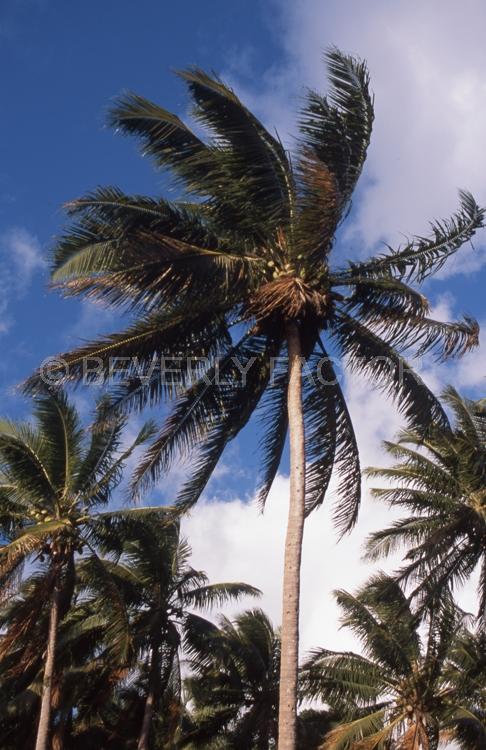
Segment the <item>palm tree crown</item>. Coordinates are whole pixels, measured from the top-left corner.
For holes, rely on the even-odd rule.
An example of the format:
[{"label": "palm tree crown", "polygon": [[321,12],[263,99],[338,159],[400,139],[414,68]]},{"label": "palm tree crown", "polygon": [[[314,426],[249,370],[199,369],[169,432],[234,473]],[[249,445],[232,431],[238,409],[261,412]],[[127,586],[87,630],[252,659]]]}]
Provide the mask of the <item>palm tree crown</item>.
[{"label": "palm tree crown", "polygon": [[[112,360],[125,357],[121,382],[113,394],[116,407],[135,410],[164,398],[175,399],[174,409],[138,469],[134,489],[165,471],[176,454],[199,448],[192,475],[181,491],[180,501],[189,505],[197,499],[228,441],[236,437],[259,403],[268,427],[263,437],[263,465],[259,498],[264,503],[281,457],[287,429],[286,370],[270,362],[286,355],[287,324],[298,324],[303,353],[319,371],[320,377],[306,379],[304,399],[307,460],[307,509],[323,501],[333,463],[343,478],[336,518],[344,530],[355,522],[360,493],[360,476],[356,442],[343,395],[326,351],[331,346],[396,397],[405,416],[423,423],[446,420],[440,406],[417,376],[413,378],[402,355],[405,349],[449,355],[462,353],[477,343],[478,325],[469,318],[453,325],[429,320],[427,300],[407,284],[432,274],[482,225],[484,216],[470,195],[462,191],[460,212],[449,221],[434,223],[431,239],[415,238],[403,247],[365,261],[330,265],[335,231],[346,214],[354,187],[364,164],[374,117],[365,64],[332,49],[328,54],[331,90],[327,99],[310,90],[301,113],[299,150],[293,163],[283,147],[223,83],[196,69],[180,73],[194,101],[193,116],[211,135],[205,142],[177,117],[138,95],[125,95],[110,113],[113,126],[137,137],[158,166],[169,167],[187,196],[176,202],[123,194],[118,188],[101,188],[67,206],[77,221],[57,245],[53,261],[53,281],[68,294],[80,294],[131,310],[135,319],[128,328],[65,355],[70,379],[117,375]],[[90,357],[98,357],[96,374],[84,365]]]},{"label": "palm tree crown", "polygon": [[478,586],[479,601],[478,614],[483,620],[486,616],[486,410],[484,401],[474,402],[460,395],[450,386],[443,394],[444,403],[452,410],[453,422],[434,427],[426,438],[415,430],[402,430],[397,442],[385,442],[385,450],[397,462],[389,468],[368,469],[368,476],[388,480],[390,487],[373,489],[374,496],[390,503],[392,507],[405,508],[410,514],[387,528],[374,533],[368,538],[367,549],[369,557],[376,559],[400,547],[407,546],[406,560],[402,572],[403,577],[418,580],[420,590],[424,590],[423,581],[429,588],[431,577],[439,589],[447,584],[462,583],[479,567],[480,571]]},{"label": "palm tree crown", "polygon": [[[267,615],[259,609],[242,612],[233,621],[222,615],[218,625],[207,623],[202,627],[189,629],[185,643],[188,662],[191,672],[185,683],[187,694],[186,700],[193,706],[192,724],[183,737],[183,747],[194,748],[213,747],[212,742],[219,740],[224,748],[235,750],[270,750],[277,747],[281,641],[280,632],[273,627]],[[297,727],[297,748],[308,750],[319,747],[324,736],[336,722],[336,716],[325,710],[308,709],[299,713]]]},{"label": "palm tree crown", "polygon": [[[303,669],[304,692],[307,696],[321,699],[333,706],[349,719],[329,734],[322,747],[326,750],[344,750],[348,748],[399,750],[436,750],[440,737],[484,736],[484,663],[478,667],[472,680],[471,654],[480,647],[481,637],[468,632],[463,625],[464,615],[447,595],[428,613],[426,632],[421,632],[421,616],[413,610],[397,582],[381,574],[373,579],[355,596],[340,590],[336,595],[343,612],[342,624],[352,629],[363,645],[364,655],[320,649],[313,652]],[[467,665],[470,671],[460,672],[459,664]]]},{"label": "palm tree crown", "polygon": [[93,553],[96,536],[109,523],[116,523],[117,519],[130,511],[100,513],[98,508],[106,506],[121,478],[124,465],[135,449],[153,435],[152,423],[145,424],[133,442],[124,449],[121,443],[122,433],[126,420],[108,413],[109,403],[104,399],[99,402],[95,420],[90,430],[83,431],[77,412],[63,393],[46,391],[34,400],[34,425],[3,420],[0,425],[0,518],[3,540],[0,550],[0,582],[3,587],[15,582],[15,576],[27,561],[42,563],[46,557],[59,570],[72,564],[75,554],[87,550]]}]

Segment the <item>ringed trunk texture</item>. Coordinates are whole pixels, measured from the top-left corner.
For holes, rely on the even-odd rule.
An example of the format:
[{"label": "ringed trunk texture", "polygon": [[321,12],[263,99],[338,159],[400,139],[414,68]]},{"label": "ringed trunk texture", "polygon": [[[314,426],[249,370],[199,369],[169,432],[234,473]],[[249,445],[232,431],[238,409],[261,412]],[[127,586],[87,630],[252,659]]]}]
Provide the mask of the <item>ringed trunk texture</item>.
[{"label": "ringed trunk texture", "polygon": [[289,322],[286,329],[289,359],[288,366],[289,377],[287,399],[289,426],[290,460],[290,488],[289,509],[285,548],[283,586],[283,608],[282,615],[279,705],[278,750],[295,750],[297,738],[297,696],[299,637],[300,574],[305,513],[305,442],[302,400],[302,355],[300,335],[297,323]]},{"label": "ringed trunk texture", "polygon": [[47,750],[47,745],[50,727],[52,696],[52,684],[54,672],[56,647],[58,630],[59,615],[61,591],[59,576],[57,574],[54,586],[49,619],[49,625],[47,649],[44,670],[42,690],[41,705],[35,749],[36,750]]}]

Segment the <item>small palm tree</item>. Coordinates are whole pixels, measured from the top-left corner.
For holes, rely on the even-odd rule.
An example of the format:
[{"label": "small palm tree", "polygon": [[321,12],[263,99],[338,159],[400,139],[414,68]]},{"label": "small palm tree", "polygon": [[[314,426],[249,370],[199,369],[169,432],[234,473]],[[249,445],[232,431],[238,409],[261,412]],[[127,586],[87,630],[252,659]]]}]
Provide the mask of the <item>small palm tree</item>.
[{"label": "small palm tree", "polygon": [[278,731],[278,711],[280,656],[280,636],[262,610],[245,611],[233,621],[225,617],[221,618],[219,626],[211,625],[203,632],[189,633],[186,645],[193,674],[186,682],[188,697],[195,706],[194,717],[196,728],[188,737],[194,747],[203,746],[203,741],[219,736],[226,736],[229,747],[240,750],[251,748],[263,750],[276,746]]},{"label": "small palm tree", "polygon": [[471,734],[484,737],[484,675],[475,680],[472,670],[463,673],[457,666],[466,661],[461,644],[475,638],[464,629],[464,616],[447,593],[429,612],[425,632],[421,632],[421,617],[412,610],[398,583],[387,576],[379,575],[373,579],[355,596],[343,591],[335,593],[343,612],[342,624],[352,629],[363,645],[364,655],[320,649],[314,651],[304,667],[303,674],[304,692],[308,697],[321,699],[333,706],[349,720],[329,733],[322,750],[346,750],[350,748],[365,750],[437,750],[440,737],[463,736],[466,723]]},{"label": "small palm tree", "polygon": [[36,607],[23,607],[23,617],[12,619],[0,644],[0,658],[6,654],[29,623],[35,623],[34,614],[47,605],[49,611],[47,642],[36,750],[46,750],[50,723],[51,701],[58,629],[60,620],[69,608],[75,585],[75,555],[86,552],[111,599],[121,639],[126,631],[125,611],[112,583],[106,576],[96,551],[96,540],[128,513],[140,513],[138,509],[101,513],[98,509],[108,503],[114,488],[120,480],[123,466],[136,447],[152,435],[152,425],[147,424],[128,448],[120,450],[124,418],[108,416],[106,400],[99,403],[95,421],[89,433],[82,431],[77,412],[62,393],[45,392],[34,401],[34,425],[2,421],[0,425],[0,520],[3,542],[0,547],[0,581],[4,599],[15,590],[24,565],[43,570],[37,589]]},{"label": "small palm tree", "polygon": [[479,617],[486,620],[486,403],[467,400],[450,387],[443,393],[443,400],[453,413],[452,424],[437,425],[426,438],[416,430],[401,431],[397,442],[384,442],[385,450],[397,462],[389,468],[374,468],[367,470],[370,477],[387,480],[390,486],[373,490],[374,497],[387,501],[391,507],[405,508],[410,513],[389,527],[371,534],[367,542],[368,558],[377,559],[400,547],[407,549],[404,566],[401,574],[404,579],[412,578],[419,581],[419,591],[424,589],[420,582],[425,581],[428,590],[432,576],[436,587],[464,582],[478,567],[480,572],[478,585]]},{"label": "small palm tree", "polygon": [[195,612],[237,599],[243,595],[258,596],[260,592],[249,585],[238,583],[209,584],[206,574],[190,567],[191,548],[180,536],[178,523],[168,525],[166,519],[157,514],[138,520],[127,520],[114,538],[104,546],[105,551],[118,554],[119,558],[114,562],[104,559],[110,578],[116,582],[128,607],[131,636],[135,653],[142,668],[145,695],[143,713],[137,746],[138,750],[148,750],[154,716],[159,712],[171,680],[180,682],[179,659],[181,644],[188,630],[207,628],[210,624]]},{"label": "small palm tree", "polygon": [[[445,356],[462,353],[478,343],[478,325],[470,317],[451,325],[429,319],[427,299],[410,286],[436,271],[484,222],[484,213],[469,194],[462,191],[460,211],[450,220],[433,224],[431,238],[414,238],[402,247],[362,262],[330,262],[335,232],[349,210],[351,197],[365,161],[374,116],[366,64],[334,49],[327,54],[331,87],[327,99],[310,90],[301,113],[299,151],[292,160],[276,136],[270,133],[223,82],[195,69],[181,73],[194,101],[193,117],[210,132],[205,142],[179,118],[140,96],[130,94],[120,99],[111,114],[112,125],[139,138],[157,166],[171,169],[184,193],[178,202],[128,195],[114,187],[102,188],[68,205],[77,222],[58,243],[53,260],[53,280],[67,294],[84,295],[114,306],[125,306],[135,317],[127,328],[63,355],[71,380],[108,378],[117,381],[113,405],[120,409],[139,409],[167,398],[175,406],[135,474],[134,493],[168,469],[174,456],[196,450],[190,475],[178,499],[185,508],[197,501],[226,445],[242,430],[259,404],[266,424],[262,442],[263,467],[258,498],[263,506],[279,465],[288,431],[290,443],[290,501],[283,587],[282,647],[279,750],[295,749],[296,726],[300,565],[305,514],[323,502],[333,468],[340,478],[336,519],[343,533],[355,524],[360,498],[360,468],[355,436],[345,400],[328,352],[345,355],[348,364],[364,373],[396,399],[407,418],[421,425],[447,420],[439,404],[421,380],[410,371],[403,352],[436,350]],[[303,361],[314,377],[303,377]]]},{"label": "small palm tree", "polygon": [[[183,736],[182,747],[195,748],[210,748],[216,739],[232,750],[270,750],[277,747],[281,641],[279,633],[261,609],[243,612],[232,621],[226,617],[220,617],[219,627],[211,623],[188,630],[185,646],[192,673],[185,681],[188,702],[194,707],[191,718],[193,725]],[[318,747],[335,721],[332,715],[327,711],[307,710],[298,715],[298,747],[307,750]]]}]

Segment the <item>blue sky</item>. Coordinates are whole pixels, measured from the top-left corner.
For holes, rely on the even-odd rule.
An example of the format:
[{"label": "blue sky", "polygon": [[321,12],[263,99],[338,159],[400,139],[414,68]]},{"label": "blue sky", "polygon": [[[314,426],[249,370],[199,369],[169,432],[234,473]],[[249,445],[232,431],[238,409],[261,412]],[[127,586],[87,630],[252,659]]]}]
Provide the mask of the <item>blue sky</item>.
[{"label": "blue sky", "polygon": [[[302,85],[325,89],[325,72],[320,59],[324,48],[332,43],[368,59],[376,101],[376,126],[367,166],[359,187],[351,217],[341,233],[337,251],[343,256],[369,254],[384,240],[397,244],[405,233],[424,233],[429,219],[450,215],[457,206],[457,187],[470,188],[479,202],[486,206],[486,53],[483,37],[486,9],[482,0],[428,0],[259,0],[219,0],[166,3],[159,0],[89,0],[79,3],[56,0],[3,0],[0,6],[0,55],[2,112],[0,132],[0,412],[14,416],[28,413],[29,406],[12,389],[47,356],[67,348],[81,338],[117,327],[117,316],[76,300],[63,300],[47,290],[47,252],[64,221],[61,204],[99,185],[114,184],[127,191],[153,193],[166,189],[168,182],[138,155],[135,143],[104,128],[104,115],[111,99],[125,89],[134,90],[185,116],[187,103],[182,85],[170,71],[194,64],[221,73],[270,128],[276,126],[289,147]],[[253,487],[255,437],[251,430],[227,453],[207,497],[214,503],[204,502],[188,524],[198,564],[221,577],[221,571],[264,588],[268,610],[278,618],[280,554],[286,507],[287,480],[284,474],[277,482],[265,521],[259,521],[252,507],[244,503]],[[332,532],[321,533],[326,526],[325,508],[309,525],[305,564],[316,566],[324,548],[331,550],[311,590],[303,589],[306,626],[303,644],[315,642],[323,615],[314,593],[320,579],[323,592],[357,578],[359,535],[383,522],[384,515],[365,499],[359,533],[335,551]],[[486,240],[482,235],[426,287],[438,316],[447,319],[467,311],[485,325]],[[380,461],[380,439],[391,437],[401,422],[392,407],[364,383],[348,378],[345,384],[362,449],[364,465]],[[449,381],[475,396],[484,395],[485,345],[461,362],[440,367],[430,362],[419,363],[423,374],[437,391]],[[78,392],[76,399],[84,410],[90,406],[92,394]],[[273,540],[263,553],[253,553],[257,538]],[[340,581],[330,571],[340,570]]]},{"label": "blue sky", "polygon": [[[58,0],[9,0],[0,11],[0,65],[10,73],[1,82],[1,94],[10,115],[3,117],[0,166],[0,290],[5,286],[0,341],[4,354],[0,368],[0,406],[10,414],[29,409],[21,397],[11,397],[12,388],[47,356],[66,349],[70,343],[117,326],[117,317],[71,300],[64,300],[47,289],[48,273],[41,263],[64,223],[62,204],[98,185],[115,184],[128,192],[156,193],[165,189],[164,175],[154,173],[150,163],[140,157],[134,142],[116,135],[104,126],[105,113],[113,97],[128,88],[163,103],[166,108],[183,113],[187,104],[183,85],[173,74],[174,70],[195,64],[211,70],[237,70],[244,83],[250,83],[284,54],[270,28],[271,7],[259,2],[189,2],[170,6],[157,0],[106,2],[65,3]],[[35,259],[27,269],[24,255],[29,245]]]},{"label": "blue sky", "polygon": [[7,285],[8,307],[2,338],[1,393],[36,366],[43,357],[66,347],[66,338],[79,332],[80,303],[61,300],[46,290],[47,275],[38,264],[30,270],[10,257],[21,239],[30,240],[35,250],[45,255],[63,224],[62,204],[99,184],[116,184],[126,190],[153,193],[161,189],[162,176],[154,174],[149,163],[140,158],[133,142],[116,136],[104,127],[104,116],[111,99],[125,89],[132,89],[178,111],[185,108],[183,87],[170,71],[192,64],[221,69],[238,56],[239,45],[250,55],[255,69],[263,69],[280,54],[267,25],[268,13],[258,2],[214,2],[207,4],[196,2],[173,4],[168,11],[165,3],[156,0],[68,3],[57,0],[5,0],[0,10],[0,65],[4,73],[1,83],[2,106],[0,172],[0,222],[2,287],[6,274],[30,276],[20,284],[10,277]]}]

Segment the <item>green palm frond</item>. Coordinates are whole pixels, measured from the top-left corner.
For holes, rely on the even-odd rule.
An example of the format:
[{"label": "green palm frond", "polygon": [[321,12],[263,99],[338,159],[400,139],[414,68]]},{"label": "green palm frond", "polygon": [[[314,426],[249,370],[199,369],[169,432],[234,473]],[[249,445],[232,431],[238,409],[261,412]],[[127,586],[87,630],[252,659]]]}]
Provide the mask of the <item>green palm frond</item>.
[{"label": "green palm frond", "polygon": [[210,608],[216,606],[221,606],[232,599],[238,599],[243,596],[248,596],[257,597],[261,595],[261,591],[253,587],[246,584],[231,582],[233,583],[221,583],[208,585],[193,589],[183,596],[188,605],[196,606],[199,609]]},{"label": "green palm frond", "polygon": [[361,476],[358,447],[351,419],[341,387],[331,359],[321,344],[321,353],[310,358],[309,381],[304,403],[304,412],[306,416],[306,435],[308,462],[306,474],[306,497],[307,513],[311,511],[323,502],[333,471],[338,481],[334,502],[334,518],[337,528],[343,533],[349,531],[356,523],[361,497]]},{"label": "green palm frond", "polygon": [[388,343],[356,320],[342,313],[333,332],[352,369],[364,373],[389,396],[395,400],[400,411],[412,426],[428,428],[434,423],[447,425],[447,418],[440,404],[417,373],[413,370],[405,359]]},{"label": "green palm frond", "polygon": [[395,273],[401,278],[421,282],[430,275],[441,269],[450,256],[454,254],[465,242],[469,241],[477,230],[484,226],[484,210],[480,208],[469,192],[461,190],[459,194],[460,202],[460,207],[458,211],[451,219],[431,223],[431,238],[417,237],[402,248],[395,251],[389,247],[389,252],[365,262],[351,265],[350,274],[354,275],[359,274],[365,276],[384,276]]},{"label": "green palm frond", "polygon": [[[241,430],[251,416],[251,404],[258,401],[270,377],[269,356],[274,344],[258,337],[244,336],[226,355],[218,364],[218,368],[205,373],[179,397],[172,414],[135,471],[133,488],[136,494],[149,481],[158,477],[161,471],[167,471],[175,455],[187,456],[195,447],[200,447],[201,454],[193,463],[193,478],[182,488],[180,500],[183,504],[193,501],[204,487],[214,466],[228,442]],[[242,375],[241,367],[248,368],[246,376]]]},{"label": "green palm frond", "polygon": [[[387,487],[374,489],[373,496],[395,506],[404,508],[410,514],[384,530],[372,533],[367,542],[368,553],[373,559],[406,544],[408,551],[400,574],[403,580],[412,580],[415,584],[414,592],[427,602],[429,595],[428,581],[433,581],[437,587],[447,590],[447,586],[465,582],[476,569],[483,570],[485,564],[484,545],[486,538],[486,525],[484,520],[486,468],[486,442],[483,430],[481,405],[462,397],[450,386],[443,393],[443,400],[452,412],[450,422],[433,424],[426,437],[417,429],[402,430],[397,442],[386,442],[383,446],[396,463],[390,467],[369,469],[367,475],[387,481]],[[486,599],[486,577],[479,575],[479,600],[482,612]]]},{"label": "green palm frond", "polygon": [[320,648],[312,651],[303,666],[301,680],[303,693],[307,697],[324,700],[334,707],[338,706],[345,711],[351,707],[372,705],[393,689],[395,685],[395,680],[376,664],[363,656],[350,652],[336,652]]},{"label": "green palm frond", "polygon": [[388,738],[394,727],[387,725],[384,728],[385,709],[380,709],[347,723],[342,724],[330,732],[322,746],[322,750],[349,750],[350,747],[360,748],[360,750],[384,750],[384,740]]},{"label": "green palm frond", "polygon": [[286,368],[276,366],[270,377],[270,382],[262,397],[259,412],[261,423],[266,427],[260,439],[259,447],[260,461],[260,473],[257,486],[256,501],[263,512],[272,485],[280,465],[286,440],[288,427],[287,396],[288,374]]},{"label": "green palm frond", "polygon": [[[417,657],[419,648],[418,637],[415,631],[416,621],[412,616],[402,595],[396,602],[392,618],[387,607],[376,603],[376,597],[372,596],[371,601],[367,601],[368,597],[373,594],[373,588],[365,587],[356,597],[343,590],[336,592],[337,601],[343,611],[342,621],[343,625],[350,628],[360,640],[367,655],[393,674],[411,670],[413,661]],[[383,578],[382,593],[388,589],[391,598],[401,590],[393,579]],[[396,621],[396,614],[400,614],[400,621]]]},{"label": "green palm frond", "polygon": [[249,189],[244,195],[246,199],[250,198],[252,214],[263,209],[269,213],[266,221],[278,224],[289,221],[293,197],[292,177],[286,153],[280,141],[269,133],[258,120],[240,101],[234,92],[220,80],[209,76],[201,69],[190,69],[179,73],[188,86],[195,103],[193,114],[202,123],[210,128],[214,133],[218,144],[225,154],[224,163],[228,170],[230,178],[236,181],[247,180]]},{"label": "green palm frond", "polygon": [[338,201],[342,213],[350,199],[353,190],[362,170],[371,136],[372,125],[374,119],[372,98],[369,91],[369,77],[365,63],[344,54],[334,47],[326,55],[331,87],[327,100],[312,90],[308,92],[306,104],[302,110],[300,127],[306,148],[310,148],[335,177],[339,188]]},{"label": "green palm frond", "polygon": [[8,482],[14,485],[23,493],[37,499],[49,500],[52,504],[56,495],[56,488],[49,475],[45,460],[45,454],[47,447],[41,436],[34,431],[30,426],[2,420],[0,424],[0,460],[3,473]]},{"label": "green palm frond", "polygon": [[46,446],[44,462],[51,481],[59,494],[66,494],[75,482],[80,460],[82,433],[77,413],[74,407],[69,403],[65,394],[61,390],[51,393],[41,394],[37,396],[34,402],[34,417],[37,423],[39,431]]},{"label": "green palm frond", "polygon": [[109,124],[116,129],[120,129],[126,134],[138,136],[142,141],[143,151],[153,157],[157,165],[170,167],[178,176],[190,192],[203,192],[208,174],[218,170],[215,150],[206,145],[176,116],[145,98],[132,93],[128,93],[118,99],[109,116]]}]

